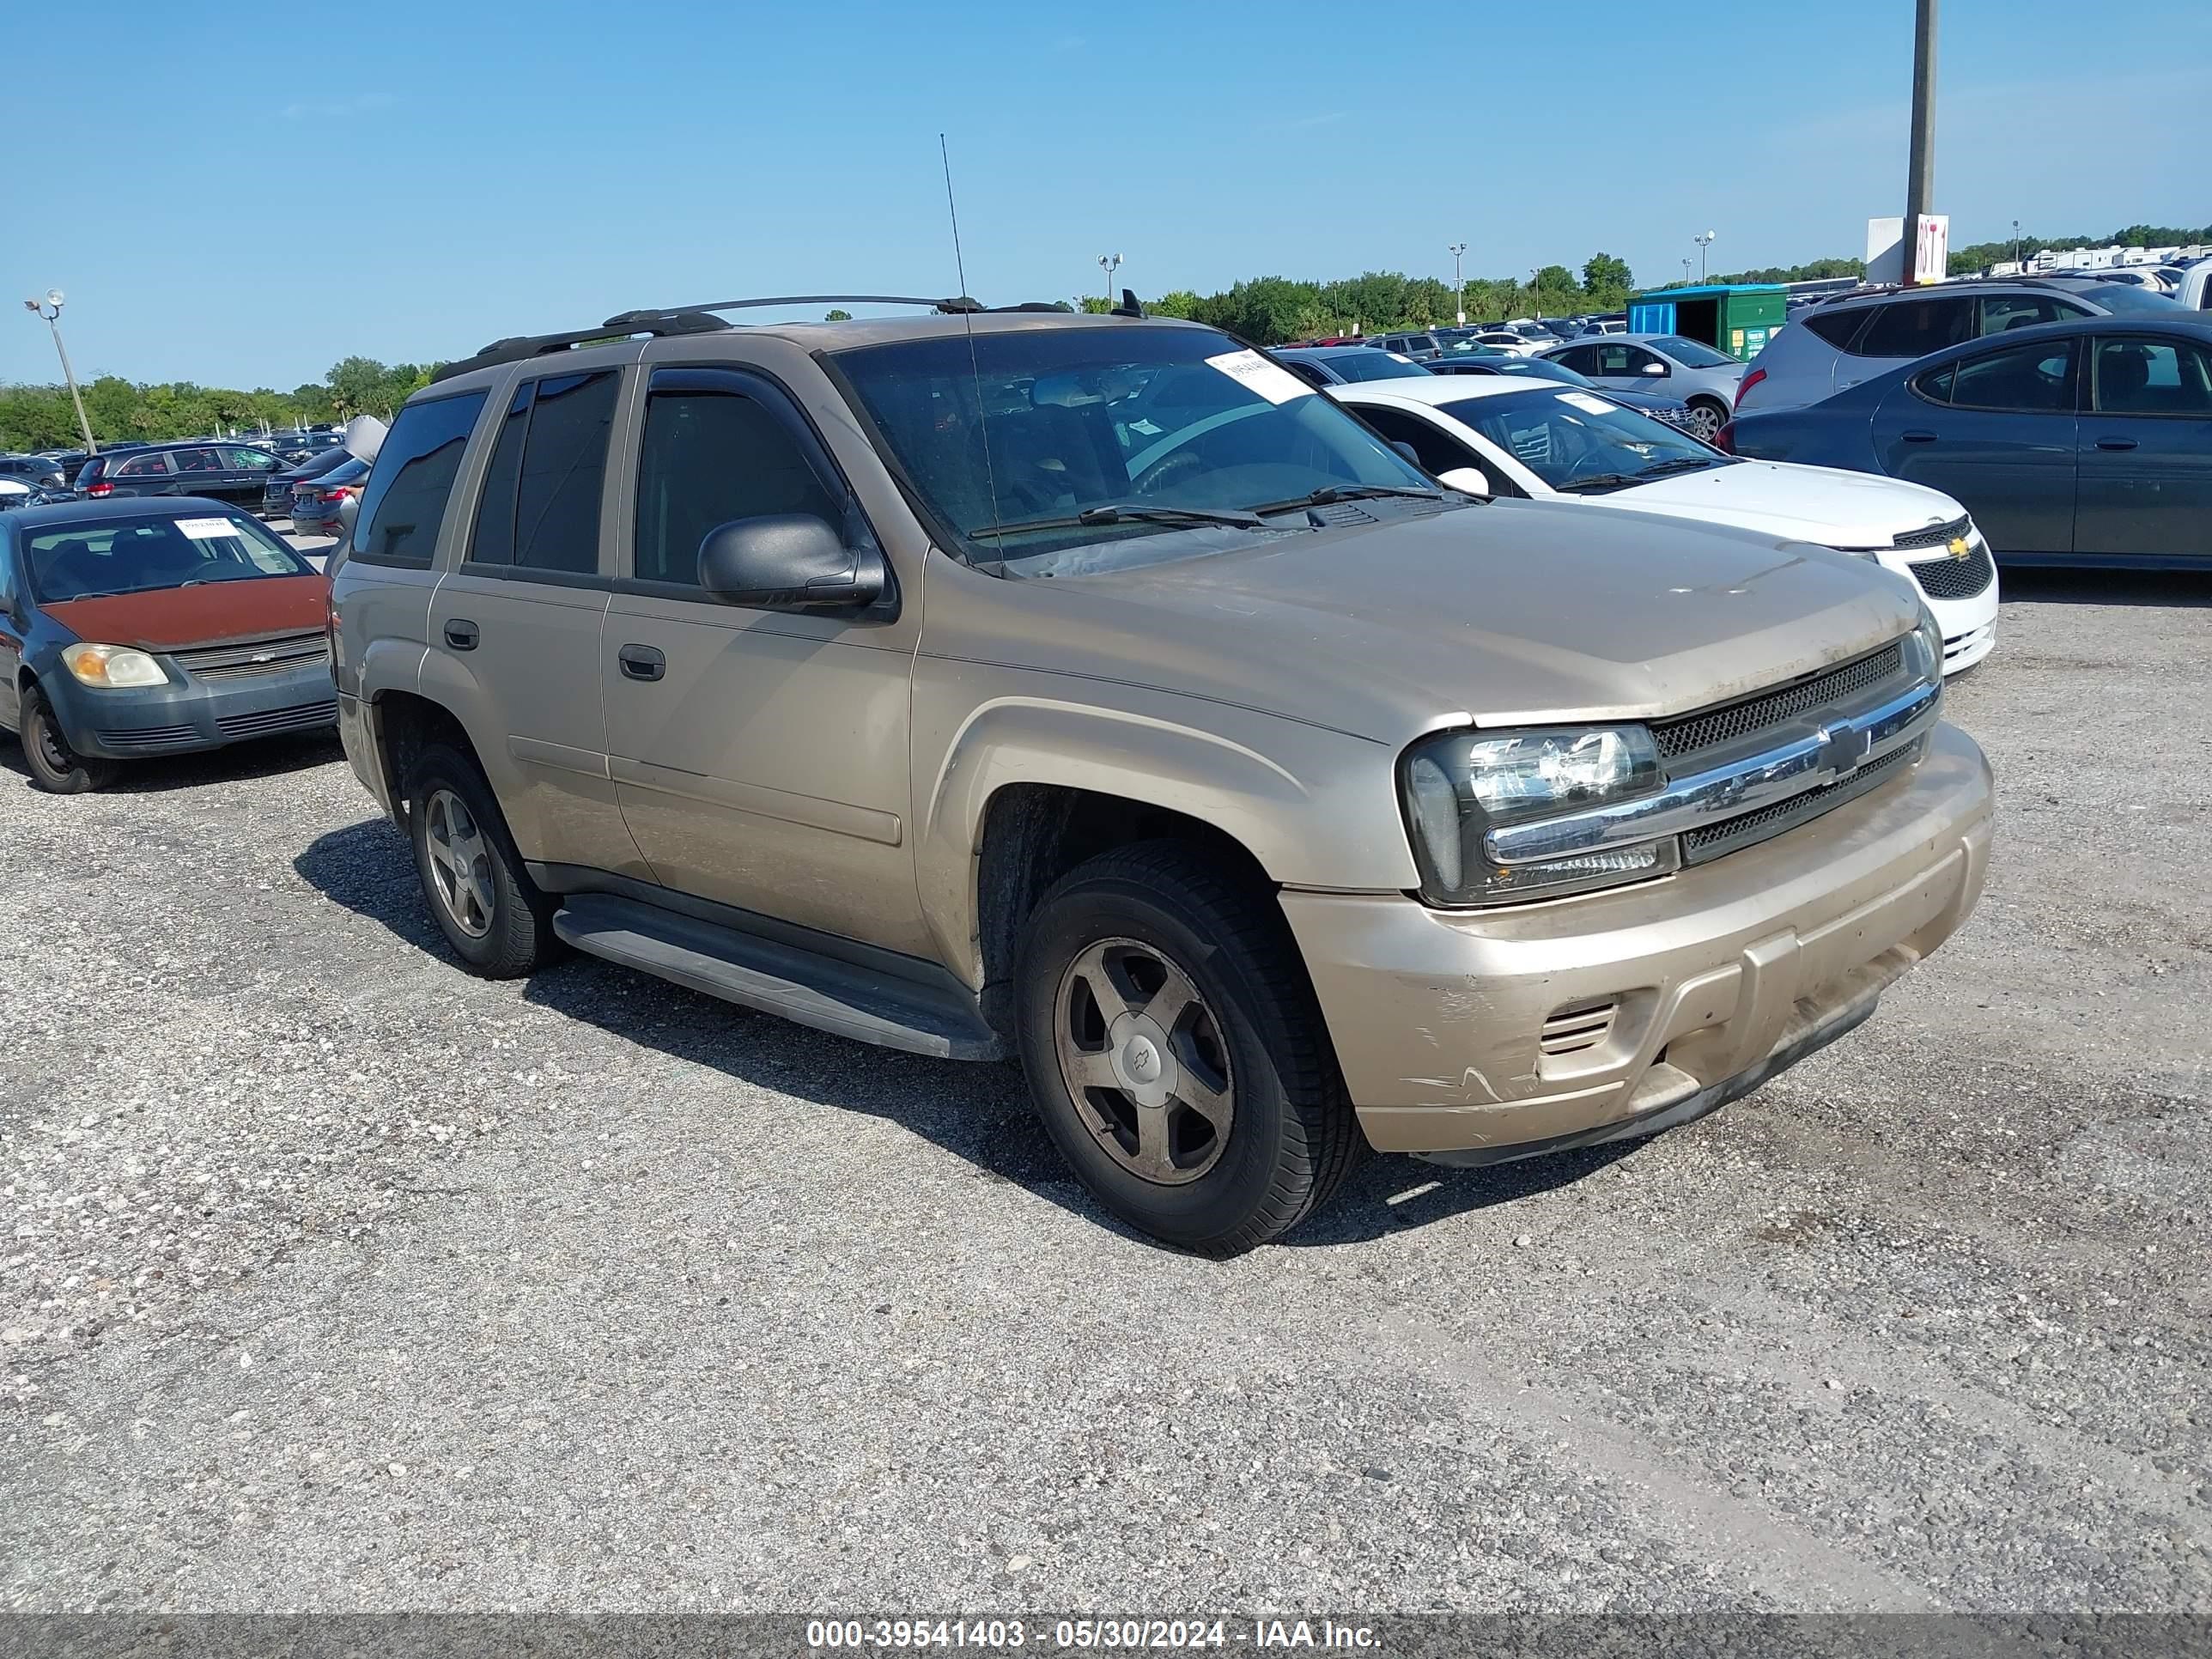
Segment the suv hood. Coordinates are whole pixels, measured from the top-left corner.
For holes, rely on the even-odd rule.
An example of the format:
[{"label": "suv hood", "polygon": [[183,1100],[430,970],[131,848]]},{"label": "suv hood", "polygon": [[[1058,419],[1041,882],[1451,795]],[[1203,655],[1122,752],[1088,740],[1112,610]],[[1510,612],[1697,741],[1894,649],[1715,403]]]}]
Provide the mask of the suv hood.
[{"label": "suv hood", "polygon": [[1012,581],[976,575],[951,604],[933,598],[927,652],[1147,686],[1249,708],[1394,744],[1440,726],[1654,718],[1726,701],[1865,653],[1913,629],[1921,606],[1911,584],[1867,562],[1792,540],[1632,512],[1590,512],[1579,504],[1502,501],[1377,525],[1271,537],[1223,552],[1092,575]]},{"label": "suv hood", "polygon": [[1610,494],[1578,498],[1589,502],[1696,519],[1839,548],[1888,550],[1896,533],[1965,517],[1965,507],[1936,489],[1889,477],[1808,465],[1760,461],[1741,461],[1700,472],[1680,474]]}]

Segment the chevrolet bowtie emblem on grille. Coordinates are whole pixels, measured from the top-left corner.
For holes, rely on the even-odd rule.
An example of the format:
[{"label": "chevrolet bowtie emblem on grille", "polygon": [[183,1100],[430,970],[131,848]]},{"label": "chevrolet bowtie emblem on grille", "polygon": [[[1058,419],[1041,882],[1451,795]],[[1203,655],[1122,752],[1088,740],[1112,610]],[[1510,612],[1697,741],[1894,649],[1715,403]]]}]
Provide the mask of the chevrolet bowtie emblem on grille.
[{"label": "chevrolet bowtie emblem on grille", "polygon": [[1873,739],[1870,731],[1858,726],[1844,726],[1835,727],[1824,727],[1820,733],[1823,760],[1827,769],[1838,777],[1850,773],[1864,762],[1870,751]]},{"label": "chevrolet bowtie emblem on grille", "polygon": [[1969,544],[1964,538],[1954,538],[1948,544],[1948,551],[1951,559],[1961,561],[1966,559],[1969,554]]},{"label": "chevrolet bowtie emblem on grille", "polygon": [[252,653],[250,659],[253,664],[264,664],[273,660],[274,653],[267,652]]}]

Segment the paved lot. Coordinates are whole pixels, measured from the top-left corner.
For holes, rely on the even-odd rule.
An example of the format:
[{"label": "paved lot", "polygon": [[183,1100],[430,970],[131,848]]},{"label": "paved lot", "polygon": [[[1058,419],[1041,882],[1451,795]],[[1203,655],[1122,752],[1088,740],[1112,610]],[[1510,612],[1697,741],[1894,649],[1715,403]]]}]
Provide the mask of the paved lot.
[{"label": "paved lot", "polygon": [[115,793],[64,801],[33,794],[0,742],[0,912],[10,921],[0,1109],[0,1607],[966,1608],[1915,1607],[2212,1608],[2212,1361],[2204,1224],[2211,1199],[2212,580],[2020,577],[1996,658],[1954,690],[1954,714],[1991,750],[2004,799],[1992,886],[1972,927],[1855,1036],[1711,1119],[1656,1142],[1478,1174],[1378,1159],[1333,1213],[1290,1243],[1223,1265],[1176,1258],[1105,1224],[1060,1170],[1009,1074],[865,1049],[582,960],[507,986],[469,979],[434,944],[405,852],[325,741],[146,767]]}]

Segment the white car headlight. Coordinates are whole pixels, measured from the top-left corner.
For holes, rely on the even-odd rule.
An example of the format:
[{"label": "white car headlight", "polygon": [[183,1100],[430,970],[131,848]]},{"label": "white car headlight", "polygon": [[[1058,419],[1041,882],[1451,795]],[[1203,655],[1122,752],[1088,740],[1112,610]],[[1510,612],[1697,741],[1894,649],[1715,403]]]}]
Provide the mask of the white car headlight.
[{"label": "white car headlight", "polygon": [[64,647],[62,659],[73,677],[85,685],[103,688],[141,687],[167,684],[169,679],[155,658],[138,649],[105,644],[77,643]]},{"label": "white car headlight", "polygon": [[1466,732],[1438,733],[1413,746],[1401,768],[1401,796],[1426,899],[1441,906],[1464,907],[1546,897],[1648,878],[1678,868],[1678,849],[1673,838],[1535,863],[1502,866],[1487,862],[1483,845],[1489,830],[1504,824],[1576,811],[1656,790],[1663,781],[1656,743],[1647,728],[1627,726],[1504,732]]}]

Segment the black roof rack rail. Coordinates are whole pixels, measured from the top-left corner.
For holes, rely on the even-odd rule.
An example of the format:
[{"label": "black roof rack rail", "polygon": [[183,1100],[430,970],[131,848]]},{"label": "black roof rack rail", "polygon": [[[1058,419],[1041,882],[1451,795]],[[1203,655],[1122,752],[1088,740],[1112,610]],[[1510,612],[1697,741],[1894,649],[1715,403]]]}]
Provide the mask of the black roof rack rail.
[{"label": "black roof rack rail", "polygon": [[608,326],[641,325],[675,316],[742,309],[823,304],[859,304],[920,306],[946,314],[979,313],[985,308],[976,301],[967,296],[927,297],[873,295],[823,294],[738,299],[663,309],[645,309],[624,313],[606,320]]},{"label": "black roof rack rail", "polygon": [[658,313],[625,313],[595,327],[538,336],[512,337],[494,342],[471,356],[441,366],[431,376],[433,383],[473,371],[641,333],[661,337],[721,331],[732,326],[724,319],[696,309]]}]

